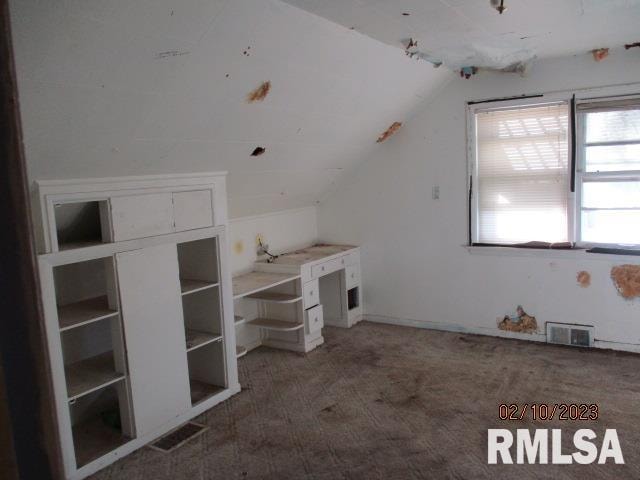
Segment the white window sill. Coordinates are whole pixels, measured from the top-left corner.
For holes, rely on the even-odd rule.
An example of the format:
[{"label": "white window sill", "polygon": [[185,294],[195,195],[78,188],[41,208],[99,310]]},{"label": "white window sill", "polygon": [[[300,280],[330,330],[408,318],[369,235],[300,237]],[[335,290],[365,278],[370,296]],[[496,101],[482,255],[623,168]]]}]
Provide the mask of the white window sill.
[{"label": "white window sill", "polygon": [[515,257],[553,258],[560,259],[574,259],[584,261],[589,261],[596,260],[619,263],[629,263],[640,264],[640,256],[611,254],[589,253],[585,250],[575,249],[576,250],[562,249],[545,249],[523,248],[500,246],[493,247],[483,246],[471,246],[465,245],[464,247],[471,255],[492,256]]}]

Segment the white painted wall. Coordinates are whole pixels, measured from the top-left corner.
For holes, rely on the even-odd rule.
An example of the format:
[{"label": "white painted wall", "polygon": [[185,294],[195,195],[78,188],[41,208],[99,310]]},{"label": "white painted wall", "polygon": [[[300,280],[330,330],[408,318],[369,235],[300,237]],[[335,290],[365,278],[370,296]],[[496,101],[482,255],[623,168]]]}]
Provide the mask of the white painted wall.
[{"label": "white painted wall", "polygon": [[[402,119],[411,106],[445,78],[446,72],[407,58],[402,51],[277,0],[69,0],[12,0],[10,4],[28,171],[31,179],[73,178],[229,170],[228,184],[230,216],[235,217],[314,205],[345,170],[355,165],[381,132],[393,122]],[[273,89],[263,103],[247,104],[246,95],[268,79]],[[249,156],[256,146],[266,147],[266,153],[258,157]]]},{"label": "white painted wall", "polygon": [[269,245],[269,251],[274,254],[290,251],[309,246],[315,243],[317,239],[317,212],[315,206],[231,219],[229,226],[229,244],[232,272],[233,276],[250,271],[257,258],[257,249],[256,238],[258,234],[262,235],[263,241]]},{"label": "white painted wall", "polygon": [[[362,270],[365,314],[370,317],[404,319],[406,323],[497,334],[496,319],[514,311],[519,303],[540,323],[552,321],[595,325],[595,338],[616,344],[598,342],[598,346],[624,348],[626,344],[640,345],[640,300],[626,301],[618,295],[609,277],[612,264],[640,263],[640,258],[630,259],[564,252],[541,253],[530,256],[518,252],[496,256],[472,255],[463,246],[467,241],[467,183],[465,117],[465,101],[511,95],[634,82],[640,79],[640,52],[615,51],[603,63],[595,63],[589,54],[536,63],[528,79],[513,75],[482,73],[470,80],[456,78],[431,101],[423,105],[396,135],[373,151],[366,162],[340,184],[337,190],[318,209],[320,240],[360,244],[362,248]],[[581,270],[592,272],[592,287],[584,289],[577,285],[576,274]],[[431,200],[433,185],[440,185],[440,201]]]}]

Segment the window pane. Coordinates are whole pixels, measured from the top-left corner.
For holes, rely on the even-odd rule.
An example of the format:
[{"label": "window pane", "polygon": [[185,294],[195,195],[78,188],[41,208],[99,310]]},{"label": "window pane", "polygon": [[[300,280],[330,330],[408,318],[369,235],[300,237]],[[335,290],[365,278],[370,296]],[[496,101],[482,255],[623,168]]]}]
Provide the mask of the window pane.
[{"label": "window pane", "polygon": [[583,211],[582,216],[582,240],[587,242],[598,243],[631,244],[640,244],[640,209],[638,210],[613,210]]},{"label": "window pane", "polygon": [[563,242],[568,240],[567,223],[568,161],[568,104],[547,105],[481,112],[476,114],[478,177],[478,241],[485,243],[518,243],[532,241]]},{"label": "window pane", "polygon": [[640,208],[640,181],[619,181],[617,182],[588,182],[583,184],[583,208]]},{"label": "window pane", "polygon": [[586,143],[612,141],[619,141],[640,140],[640,110],[614,110],[616,111],[594,112],[586,114]]},{"label": "window pane", "polygon": [[586,172],[609,171],[617,171],[640,170],[640,145],[634,145],[596,146],[586,147]]}]

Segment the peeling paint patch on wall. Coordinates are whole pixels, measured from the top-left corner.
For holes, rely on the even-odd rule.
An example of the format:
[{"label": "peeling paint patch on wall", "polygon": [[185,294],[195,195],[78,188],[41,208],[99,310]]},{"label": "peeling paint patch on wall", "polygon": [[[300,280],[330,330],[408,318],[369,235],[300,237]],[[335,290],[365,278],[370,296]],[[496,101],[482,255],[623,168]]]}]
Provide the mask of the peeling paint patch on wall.
[{"label": "peeling paint patch on wall", "polygon": [[640,297],[640,265],[620,265],[612,268],[611,275],[612,280],[616,288],[622,297],[627,299],[631,299],[636,297]]},{"label": "peeling paint patch on wall", "polygon": [[579,285],[583,288],[588,288],[591,284],[591,276],[589,272],[585,271],[579,271],[577,275],[577,281]]},{"label": "peeling paint patch on wall", "polygon": [[601,61],[606,58],[609,54],[609,48],[602,48],[598,49],[592,50],[592,54],[595,61]]},{"label": "peeling paint patch on wall", "polygon": [[263,147],[256,147],[251,154],[251,156],[259,156],[265,153],[266,149]]},{"label": "peeling paint patch on wall", "polygon": [[500,330],[525,333],[536,333],[538,329],[536,318],[527,314],[523,309],[522,306],[518,306],[516,312],[515,316],[506,315],[502,320],[498,319],[498,327]]},{"label": "peeling paint patch on wall", "polygon": [[264,82],[258,87],[247,95],[247,103],[253,103],[259,101],[263,101],[266,97],[271,89],[271,85],[270,81]]},{"label": "peeling paint patch on wall", "polygon": [[388,129],[379,136],[376,142],[377,143],[379,143],[383,142],[399,130],[403,123],[399,122],[394,122]]}]

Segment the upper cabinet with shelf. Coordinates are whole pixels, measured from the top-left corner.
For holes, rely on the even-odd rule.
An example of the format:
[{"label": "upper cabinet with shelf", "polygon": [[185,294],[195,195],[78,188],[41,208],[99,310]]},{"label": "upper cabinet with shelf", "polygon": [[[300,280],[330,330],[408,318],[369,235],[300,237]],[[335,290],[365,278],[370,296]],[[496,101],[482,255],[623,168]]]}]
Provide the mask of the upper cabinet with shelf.
[{"label": "upper cabinet with shelf", "polygon": [[138,239],[177,232],[223,225],[227,224],[225,177],[225,172],[211,172],[202,174],[162,175],[97,179],[37,181],[38,205],[41,214],[36,223],[40,254],[91,246],[99,244]]}]

